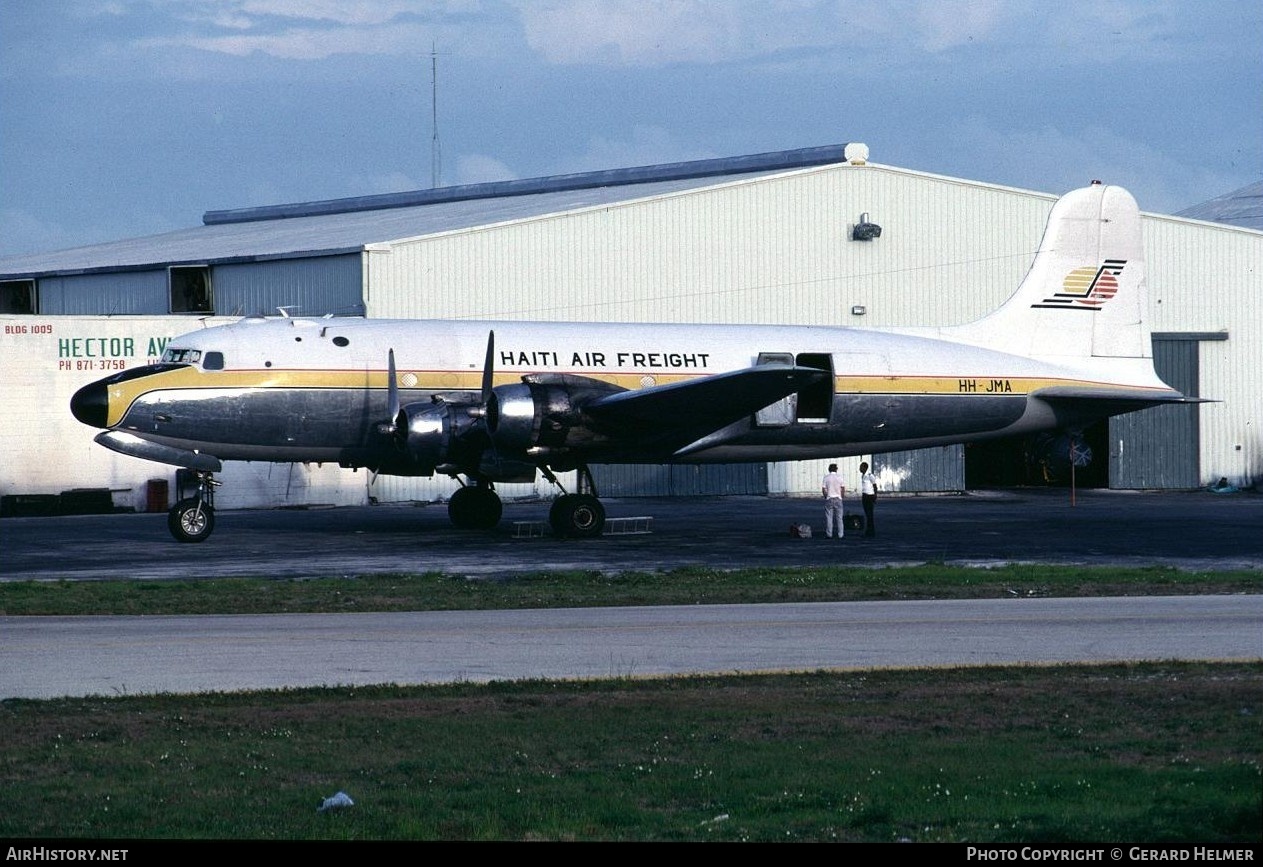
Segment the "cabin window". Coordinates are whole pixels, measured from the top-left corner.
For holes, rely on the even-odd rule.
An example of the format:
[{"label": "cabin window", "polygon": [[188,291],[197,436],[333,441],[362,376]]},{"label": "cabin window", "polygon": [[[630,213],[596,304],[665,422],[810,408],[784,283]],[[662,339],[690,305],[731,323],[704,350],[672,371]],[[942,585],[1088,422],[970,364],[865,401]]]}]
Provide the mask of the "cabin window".
[{"label": "cabin window", "polygon": [[21,280],[19,281],[6,281],[0,282],[0,314],[32,314],[37,313],[35,280]]},{"label": "cabin window", "polygon": [[339,347],[345,347],[349,345],[349,339],[343,336],[335,336],[332,342]]},{"label": "cabin window", "polygon": [[213,304],[210,268],[206,266],[185,266],[169,268],[170,308],[172,313],[213,313]]},{"label": "cabin window", "polygon": [[222,352],[216,351],[207,351],[203,357],[203,368],[207,370],[220,370],[224,369],[224,357]]}]

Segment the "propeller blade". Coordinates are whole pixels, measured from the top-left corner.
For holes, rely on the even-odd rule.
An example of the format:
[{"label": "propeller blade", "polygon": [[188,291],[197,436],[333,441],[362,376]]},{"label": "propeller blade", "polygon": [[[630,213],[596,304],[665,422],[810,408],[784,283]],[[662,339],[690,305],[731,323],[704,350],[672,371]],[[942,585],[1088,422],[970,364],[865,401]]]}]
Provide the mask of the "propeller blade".
[{"label": "propeller blade", "polygon": [[377,424],[378,432],[387,436],[391,436],[397,433],[397,421],[401,409],[394,352],[392,347],[388,353],[388,418],[384,421]]},{"label": "propeller blade", "polygon": [[489,401],[492,393],[494,374],[494,330],[490,330],[484,364],[481,388],[481,404],[485,408]]},{"label": "propeller blade", "polygon": [[388,354],[388,402],[389,422],[394,425],[401,409],[397,378],[395,356],[392,347]]}]

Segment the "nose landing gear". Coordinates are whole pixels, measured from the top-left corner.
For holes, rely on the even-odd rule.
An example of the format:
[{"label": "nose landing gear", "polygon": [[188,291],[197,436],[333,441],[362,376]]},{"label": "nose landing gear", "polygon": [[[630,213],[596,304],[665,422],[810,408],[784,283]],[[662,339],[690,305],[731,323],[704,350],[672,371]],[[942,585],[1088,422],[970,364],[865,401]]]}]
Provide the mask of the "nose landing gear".
[{"label": "nose landing gear", "polygon": [[198,484],[198,491],[196,496],[180,500],[168,511],[168,529],[177,541],[185,543],[195,543],[205,541],[214,530],[214,488],[223,484],[214,479],[212,473],[203,471],[195,471]]}]

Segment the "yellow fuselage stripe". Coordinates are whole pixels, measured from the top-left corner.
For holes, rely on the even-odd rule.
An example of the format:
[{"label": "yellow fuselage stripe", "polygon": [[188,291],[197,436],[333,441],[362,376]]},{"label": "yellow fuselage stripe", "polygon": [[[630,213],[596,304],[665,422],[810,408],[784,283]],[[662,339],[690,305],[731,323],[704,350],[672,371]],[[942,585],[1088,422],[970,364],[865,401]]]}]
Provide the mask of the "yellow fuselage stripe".
[{"label": "yellow fuselage stripe", "polygon": [[[147,392],[190,389],[324,389],[387,390],[389,374],[383,370],[341,370],[263,369],[208,371],[188,367],[119,382],[109,387],[108,427],[116,426],[133,403]],[[1111,383],[1039,377],[994,377],[869,375],[839,375],[834,378],[835,394],[956,395],[960,396],[1023,395],[1052,387],[1110,387]],[[481,391],[482,375],[479,371],[399,370],[396,377],[401,390],[448,391]],[[631,390],[701,378],[695,374],[621,373],[566,371]],[[521,382],[522,371],[495,375],[495,386]],[[1149,389],[1135,388],[1141,394]]]}]

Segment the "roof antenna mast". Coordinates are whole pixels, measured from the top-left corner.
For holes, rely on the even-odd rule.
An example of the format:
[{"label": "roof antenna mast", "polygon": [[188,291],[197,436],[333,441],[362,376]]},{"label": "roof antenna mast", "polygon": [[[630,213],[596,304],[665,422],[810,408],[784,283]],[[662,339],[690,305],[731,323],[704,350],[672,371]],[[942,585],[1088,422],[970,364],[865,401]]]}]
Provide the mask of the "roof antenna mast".
[{"label": "roof antenna mast", "polygon": [[436,43],[432,41],[431,61],[432,83],[432,157],[431,162],[432,188],[439,188],[441,179],[441,151],[437,119],[437,58]]}]

